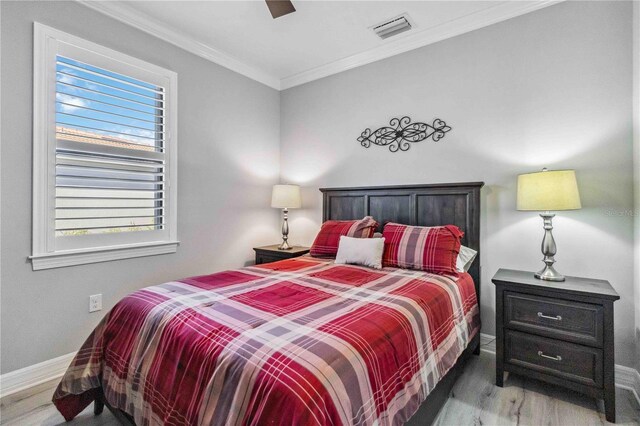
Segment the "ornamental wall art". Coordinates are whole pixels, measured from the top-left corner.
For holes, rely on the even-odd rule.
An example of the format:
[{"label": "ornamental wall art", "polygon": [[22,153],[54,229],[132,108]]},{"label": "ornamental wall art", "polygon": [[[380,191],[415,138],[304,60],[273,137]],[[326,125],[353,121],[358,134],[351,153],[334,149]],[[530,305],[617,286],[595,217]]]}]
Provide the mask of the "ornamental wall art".
[{"label": "ornamental wall art", "polygon": [[404,116],[401,118],[395,118],[391,119],[388,126],[383,126],[372,132],[370,128],[366,128],[357,139],[364,148],[369,148],[372,144],[380,146],[387,146],[391,152],[406,151],[410,148],[412,143],[415,143],[430,139],[436,142],[443,138],[451,129],[443,120],[435,118],[431,124],[420,122],[411,122],[410,117]]}]

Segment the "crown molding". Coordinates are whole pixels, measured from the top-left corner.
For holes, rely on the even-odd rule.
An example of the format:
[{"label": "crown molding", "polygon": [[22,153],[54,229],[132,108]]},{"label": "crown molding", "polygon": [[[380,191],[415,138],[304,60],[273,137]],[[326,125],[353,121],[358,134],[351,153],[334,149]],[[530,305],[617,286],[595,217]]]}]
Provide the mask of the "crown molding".
[{"label": "crown molding", "polygon": [[280,91],[280,79],[255,67],[242,62],[228,53],[200,42],[195,39],[167,26],[129,6],[123,2],[107,1],[77,0],[76,1],[94,10],[152,35],[187,51],[238,73]]},{"label": "crown molding", "polygon": [[408,32],[398,38],[390,39],[380,46],[306,71],[283,78],[280,83],[282,90],[300,85],[335,74],[403,53],[484,27],[553,5],[560,3],[565,0],[543,0],[534,2],[507,1],[480,11],[470,14],[439,25],[412,33]]},{"label": "crown molding", "polygon": [[543,0],[532,2],[506,1],[485,9],[436,26],[404,35],[396,39],[390,39],[378,47],[299,73],[281,79],[256,67],[241,61],[228,53],[198,41],[193,38],[173,29],[150,17],[141,13],[123,2],[86,0],[75,0],[78,2],[105,15],[141,30],[196,55],[243,75],[277,90],[283,90],[387,58],[481,28],[559,3],[565,0]]}]

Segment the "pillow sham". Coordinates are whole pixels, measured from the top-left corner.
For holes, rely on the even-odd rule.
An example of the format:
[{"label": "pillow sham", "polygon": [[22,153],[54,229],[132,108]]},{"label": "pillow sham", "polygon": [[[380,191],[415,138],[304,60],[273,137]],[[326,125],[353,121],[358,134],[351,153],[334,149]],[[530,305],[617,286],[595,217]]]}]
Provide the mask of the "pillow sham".
[{"label": "pillow sham", "polygon": [[394,223],[389,223],[384,226],[383,234],[385,241],[385,247],[383,257],[383,266],[389,266],[410,269],[422,270],[433,273],[442,274],[457,274],[456,265],[457,257],[460,250],[461,239],[464,234],[459,228],[453,225],[430,227],[411,226]]},{"label": "pillow sham", "polygon": [[378,224],[371,216],[367,216],[360,220],[341,221],[331,220],[324,222],[310,249],[310,255],[314,257],[335,257],[337,253],[338,249],[339,240],[341,236],[345,236],[357,238],[369,238],[373,235]]},{"label": "pillow sham", "polygon": [[465,246],[461,245],[459,253],[456,262],[456,268],[458,272],[468,272],[473,262],[477,255],[477,251]]},{"label": "pillow sham", "polygon": [[355,264],[370,267],[376,269],[382,269],[382,257],[384,249],[384,238],[357,238],[341,236],[335,261],[334,264]]}]

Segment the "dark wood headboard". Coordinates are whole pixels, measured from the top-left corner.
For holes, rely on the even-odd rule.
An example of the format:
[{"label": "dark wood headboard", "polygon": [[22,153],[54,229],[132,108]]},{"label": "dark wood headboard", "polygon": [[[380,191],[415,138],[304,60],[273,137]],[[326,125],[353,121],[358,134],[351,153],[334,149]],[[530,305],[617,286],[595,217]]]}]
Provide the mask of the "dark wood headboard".
[{"label": "dark wood headboard", "polygon": [[379,232],[387,221],[404,224],[422,226],[434,226],[452,224],[458,226],[464,233],[462,244],[478,251],[478,255],[469,271],[474,280],[478,301],[480,301],[480,192],[483,182],[472,182],[468,183],[454,183],[390,186],[337,188],[320,188],[323,195],[323,220],[347,220],[360,219],[370,214],[380,225]]}]

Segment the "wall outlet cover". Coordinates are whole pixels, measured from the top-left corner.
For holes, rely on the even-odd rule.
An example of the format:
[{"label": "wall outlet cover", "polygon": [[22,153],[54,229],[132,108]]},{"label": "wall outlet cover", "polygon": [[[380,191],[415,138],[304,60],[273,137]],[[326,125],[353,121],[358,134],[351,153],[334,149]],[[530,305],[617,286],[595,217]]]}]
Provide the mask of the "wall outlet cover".
[{"label": "wall outlet cover", "polygon": [[94,312],[102,310],[102,294],[97,294],[95,295],[91,295],[89,299],[89,312]]}]

